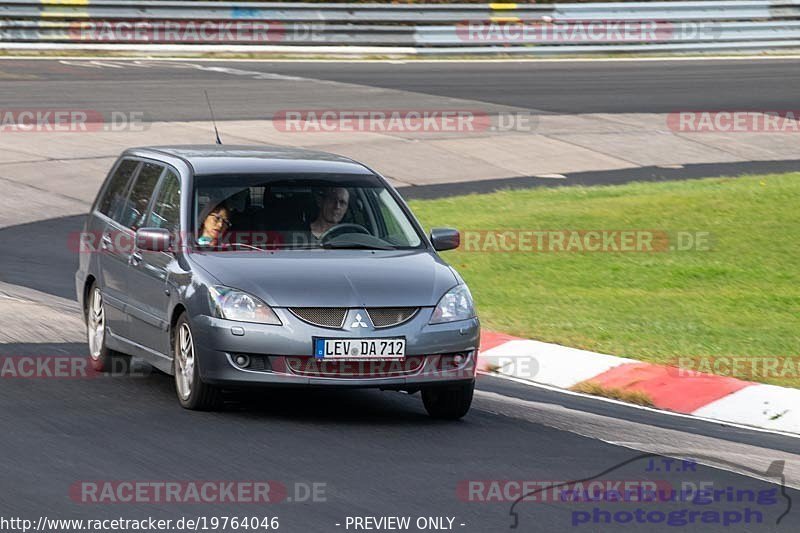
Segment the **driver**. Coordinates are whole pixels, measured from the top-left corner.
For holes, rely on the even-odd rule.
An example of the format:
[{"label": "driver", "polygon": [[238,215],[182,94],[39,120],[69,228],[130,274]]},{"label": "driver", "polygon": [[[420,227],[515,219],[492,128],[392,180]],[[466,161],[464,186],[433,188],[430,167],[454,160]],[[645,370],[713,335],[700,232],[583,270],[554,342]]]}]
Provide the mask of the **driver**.
[{"label": "driver", "polygon": [[310,223],[310,230],[315,239],[319,239],[326,231],[339,224],[347,212],[349,204],[349,191],[343,187],[331,187],[323,190],[322,194],[317,199],[317,204],[319,208],[319,213],[316,219]]}]

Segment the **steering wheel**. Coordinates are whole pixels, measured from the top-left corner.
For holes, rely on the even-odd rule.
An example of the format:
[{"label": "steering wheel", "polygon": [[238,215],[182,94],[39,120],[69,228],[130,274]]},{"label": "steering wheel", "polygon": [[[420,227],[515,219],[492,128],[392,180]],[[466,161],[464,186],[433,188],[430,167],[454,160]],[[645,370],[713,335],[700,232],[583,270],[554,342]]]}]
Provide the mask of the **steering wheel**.
[{"label": "steering wheel", "polygon": [[368,229],[361,225],[353,223],[341,223],[330,228],[319,237],[319,242],[324,242],[342,234],[351,233],[357,233],[371,235]]}]

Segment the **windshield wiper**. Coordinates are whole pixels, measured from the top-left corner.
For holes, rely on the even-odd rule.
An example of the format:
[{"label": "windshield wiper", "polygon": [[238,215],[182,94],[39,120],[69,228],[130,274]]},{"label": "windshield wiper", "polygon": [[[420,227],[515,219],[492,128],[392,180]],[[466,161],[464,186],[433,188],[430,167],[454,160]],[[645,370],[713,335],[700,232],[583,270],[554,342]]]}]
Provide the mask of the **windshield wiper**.
[{"label": "windshield wiper", "polygon": [[233,246],[238,246],[249,249],[268,252],[279,250],[292,250],[303,249],[301,250],[319,249],[319,245],[303,245],[281,244],[268,244],[263,247],[255,246],[249,244],[234,242],[226,243],[220,247],[224,249]]},{"label": "windshield wiper", "polygon": [[245,248],[254,250],[259,251],[267,251],[267,249],[263,248],[261,248],[251,245],[243,243],[235,242],[229,242],[231,243],[226,243],[222,245],[223,248],[233,246],[240,246]]},{"label": "windshield wiper", "polygon": [[391,245],[378,245],[352,241],[333,241],[335,242],[321,243],[319,247],[326,249],[359,249],[382,250],[393,250],[397,248]]}]

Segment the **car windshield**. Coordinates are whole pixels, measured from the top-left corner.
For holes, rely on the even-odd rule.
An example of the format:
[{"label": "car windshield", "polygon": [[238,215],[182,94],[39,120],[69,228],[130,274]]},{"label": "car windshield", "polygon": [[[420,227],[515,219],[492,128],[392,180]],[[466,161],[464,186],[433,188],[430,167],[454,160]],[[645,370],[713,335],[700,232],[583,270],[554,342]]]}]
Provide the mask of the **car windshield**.
[{"label": "car windshield", "polygon": [[424,244],[413,223],[390,191],[375,176],[321,175],[294,176],[256,175],[197,176],[194,197],[194,237],[197,245],[212,251],[286,249],[357,249],[388,250],[418,248]]}]

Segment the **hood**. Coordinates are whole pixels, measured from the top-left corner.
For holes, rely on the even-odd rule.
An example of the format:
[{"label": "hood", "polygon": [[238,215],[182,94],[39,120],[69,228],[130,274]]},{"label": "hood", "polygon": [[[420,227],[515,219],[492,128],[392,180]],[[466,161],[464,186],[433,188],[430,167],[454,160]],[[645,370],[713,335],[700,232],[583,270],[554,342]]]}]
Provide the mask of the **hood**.
[{"label": "hood", "polygon": [[223,285],[248,292],[274,307],[408,307],[435,306],[446,291],[459,283],[449,266],[436,256],[424,250],[419,251],[322,250],[308,251],[295,250],[268,252],[193,252],[190,258]]}]

